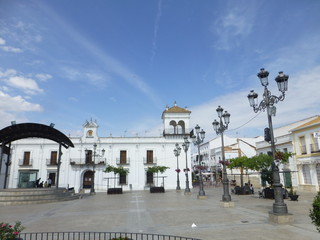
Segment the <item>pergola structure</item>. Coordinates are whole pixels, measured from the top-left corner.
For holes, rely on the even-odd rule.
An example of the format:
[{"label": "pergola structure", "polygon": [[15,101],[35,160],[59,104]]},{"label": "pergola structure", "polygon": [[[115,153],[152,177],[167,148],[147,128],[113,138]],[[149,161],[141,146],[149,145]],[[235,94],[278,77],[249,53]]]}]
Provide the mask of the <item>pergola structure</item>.
[{"label": "pergola structure", "polygon": [[11,151],[11,142],[22,139],[27,138],[43,138],[51,140],[59,143],[58,167],[57,172],[57,181],[56,186],[58,189],[59,181],[59,175],[61,160],[61,146],[65,147],[66,149],[70,147],[74,147],[72,142],[66,135],[54,128],[54,125],[52,124],[49,126],[43,124],[33,123],[23,123],[19,124],[13,124],[0,130],[1,155],[0,156],[0,173],[1,171],[3,154],[7,152],[8,156],[6,163],[6,168],[4,184],[4,188],[6,188],[7,179],[8,173],[8,169],[11,163],[10,158],[11,154],[10,149]]}]

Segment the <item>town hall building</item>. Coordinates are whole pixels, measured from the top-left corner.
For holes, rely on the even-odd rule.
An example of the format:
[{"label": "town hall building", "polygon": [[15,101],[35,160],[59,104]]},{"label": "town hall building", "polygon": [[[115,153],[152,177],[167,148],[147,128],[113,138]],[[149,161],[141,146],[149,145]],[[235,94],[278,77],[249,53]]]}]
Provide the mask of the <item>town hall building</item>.
[{"label": "town hall building", "polygon": [[[30,188],[35,186],[37,179],[44,184],[52,183],[53,188],[58,181],[59,187],[72,188],[77,192],[89,192],[93,183],[95,191],[105,191],[110,187],[117,187],[122,186],[124,191],[129,190],[144,190],[155,184],[164,185],[165,189],[176,189],[177,181],[177,157],[173,154],[177,143],[181,146],[184,141],[184,137],[189,137],[190,129],[189,123],[191,111],[186,108],[182,108],[174,104],[174,107],[166,107],[162,114],[163,130],[161,136],[147,137],[116,137],[112,136],[104,137],[99,135],[99,124],[95,121],[86,121],[83,125],[83,135],[79,137],[69,137],[74,146],[62,150],[60,158],[60,166],[58,166],[59,154],[59,144],[48,139],[38,138],[27,138],[15,141],[11,143],[11,161],[6,188]],[[181,172],[179,175],[181,188],[185,189],[185,182],[186,178],[183,169],[186,168],[186,161],[188,161],[188,166],[191,166],[190,149],[186,154],[182,149],[178,162]],[[120,176],[115,177],[113,173],[106,173],[104,171],[108,165],[116,167],[121,166],[129,172],[128,175]],[[156,175],[148,173],[147,170],[149,166],[163,166],[170,167],[163,174],[159,174],[160,178],[156,180]]]}]

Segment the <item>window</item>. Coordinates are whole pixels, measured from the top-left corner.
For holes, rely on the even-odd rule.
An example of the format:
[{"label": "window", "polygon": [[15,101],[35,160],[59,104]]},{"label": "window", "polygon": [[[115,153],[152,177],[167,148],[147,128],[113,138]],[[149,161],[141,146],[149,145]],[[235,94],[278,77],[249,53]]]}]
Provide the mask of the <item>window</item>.
[{"label": "window", "polygon": [[149,164],[153,164],[154,163],[153,158],[153,150],[147,150],[147,159],[146,163]]},{"label": "window", "polygon": [[50,161],[50,165],[57,165],[57,151],[52,151],[51,154]]},{"label": "window", "polygon": [[120,153],[120,164],[127,164],[127,151],[125,150],[121,150]]},{"label": "window", "polygon": [[24,152],[23,163],[23,165],[30,165],[30,152],[28,151],[29,152]]},{"label": "window", "polygon": [[153,185],[153,173],[151,172],[146,172],[147,182],[146,183],[151,185],[152,183]]},{"label": "window", "polygon": [[310,170],[309,165],[303,165],[302,168],[303,176],[304,180],[304,184],[312,184],[311,179]]},{"label": "window", "polygon": [[126,185],[127,183],[127,175],[125,174],[120,174],[119,181],[119,185]]},{"label": "window", "polygon": [[311,134],[311,153],[318,152],[320,151],[319,147],[319,143],[318,139],[317,134],[313,134],[315,133]]},{"label": "window", "polygon": [[317,175],[318,185],[320,185],[320,164],[317,164],[316,167],[316,171]]},{"label": "window", "polygon": [[304,154],[308,153],[307,152],[306,147],[305,138],[304,136],[300,136],[299,139],[300,151],[301,155]]},{"label": "window", "polygon": [[91,164],[92,162],[92,150],[86,150],[86,154],[85,161],[86,164]]}]

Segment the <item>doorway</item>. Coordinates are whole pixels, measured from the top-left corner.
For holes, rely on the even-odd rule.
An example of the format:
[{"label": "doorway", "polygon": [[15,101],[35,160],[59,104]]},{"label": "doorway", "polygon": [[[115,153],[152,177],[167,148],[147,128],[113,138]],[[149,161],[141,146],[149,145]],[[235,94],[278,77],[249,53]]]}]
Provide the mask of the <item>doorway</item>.
[{"label": "doorway", "polygon": [[83,188],[91,188],[92,184],[93,176],[93,171],[88,171],[84,173],[83,180]]}]

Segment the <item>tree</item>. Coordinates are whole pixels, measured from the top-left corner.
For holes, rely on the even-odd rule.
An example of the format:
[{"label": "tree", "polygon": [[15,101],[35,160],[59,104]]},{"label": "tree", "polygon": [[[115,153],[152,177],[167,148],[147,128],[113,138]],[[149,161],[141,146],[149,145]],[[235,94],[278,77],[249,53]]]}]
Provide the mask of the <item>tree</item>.
[{"label": "tree", "polygon": [[316,227],[319,232],[320,232],[320,190],[317,195],[315,197],[312,205],[312,209],[310,209],[310,213],[309,215],[312,221],[312,222]]},{"label": "tree", "polygon": [[164,173],[168,168],[169,170],[169,167],[163,166],[151,166],[153,167],[148,167],[147,172],[152,173],[156,173],[157,175],[157,186],[158,184],[158,173],[161,172],[159,173]]},{"label": "tree", "polygon": [[[124,175],[125,176],[129,173],[129,169],[124,169],[121,165],[120,167],[116,167],[109,165],[107,165],[106,169],[103,171],[107,173],[113,172],[115,177],[118,173],[119,175],[119,177]],[[115,182],[117,181],[114,181],[114,188],[115,186]]]},{"label": "tree", "polygon": [[240,183],[241,189],[243,186],[243,172],[244,168],[250,168],[248,167],[250,164],[250,158],[249,158],[245,156],[241,156],[230,160],[230,165],[229,163],[228,168],[232,169],[235,168],[240,168]]},{"label": "tree", "polygon": [[[243,156],[236,158],[230,160],[229,168],[240,168],[241,176],[241,187],[243,187],[243,169],[245,168],[256,171],[260,171],[261,175],[261,180],[264,182],[268,182],[271,186],[273,183],[273,175],[272,177],[273,172],[272,169],[273,157],[266,154],[260,154],[250,158]],[[287,163],[289,158],[293,154],[289,152],[285,152],[277,151],[275,155],[275,158],[283,163]]]}]

